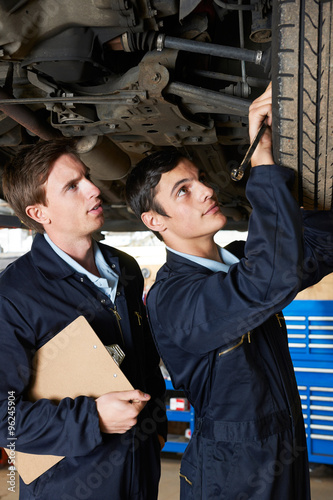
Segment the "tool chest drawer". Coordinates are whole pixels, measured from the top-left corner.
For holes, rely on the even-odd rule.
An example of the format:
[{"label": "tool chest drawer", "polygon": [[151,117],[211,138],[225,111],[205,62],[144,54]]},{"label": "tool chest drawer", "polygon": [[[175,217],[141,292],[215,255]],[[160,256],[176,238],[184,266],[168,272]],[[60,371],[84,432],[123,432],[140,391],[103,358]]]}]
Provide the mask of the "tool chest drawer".
[{"label": "tool chest drawer", "polygon": [[333,363],[333,301],[309,301],[295,300],[283,311],[287,327],[289,347],[293,360],[300,359],[306,359],[310,361],[327,361]]},{"label": "tool chest drawer", "polygon": [[301,400],[306,432],[309,457],[310,462],[333,464],[333,301],[310,301],[296,300],[283,310],[287,327],[289,347],[294,367]]}]

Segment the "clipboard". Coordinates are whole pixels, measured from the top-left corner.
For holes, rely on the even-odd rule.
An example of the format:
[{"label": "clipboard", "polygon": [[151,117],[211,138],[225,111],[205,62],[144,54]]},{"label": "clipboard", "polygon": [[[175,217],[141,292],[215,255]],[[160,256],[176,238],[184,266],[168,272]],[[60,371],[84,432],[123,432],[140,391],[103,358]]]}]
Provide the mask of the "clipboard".
[{"label": "clipboard", "polygon": [[[109,392],[133,390],[132,386],[87,321],[83,316],[80,316],[71,323],[37,351],[33,360],[33,376],[29,393],[29,400],[34,401],[44,398],[50,399],[57,402],[66,397],[74,398],[82,395],[95,398]],[[52,455],[37,455],[15,451],[15,466],[21,478],[27,485],[65,457]],[[5,449],[8,455],[10,450]]]}]

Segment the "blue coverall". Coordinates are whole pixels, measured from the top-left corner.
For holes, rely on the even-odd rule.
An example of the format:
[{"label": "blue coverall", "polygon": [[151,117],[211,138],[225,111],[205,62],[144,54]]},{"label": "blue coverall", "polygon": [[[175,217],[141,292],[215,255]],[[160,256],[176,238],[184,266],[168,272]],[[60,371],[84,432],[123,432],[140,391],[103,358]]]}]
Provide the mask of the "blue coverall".
[{"label": "blue coverall", "polygon": [[333,271],[333,212],[304,212],[304,226],[301,213],[290,193],[291,170],[277,166],[258,166],[253,168],[247,186],[247,195],[253,209],[250,219],[248,238],[244,252],[240,242],[227,248],[241,258],[240,262],[231,266],[228,273],[216,272],[172,252],[167,252],[167,262],[160,270],[147,298],[148,315],[156,344],[176,389],[182,389],[195,409],[196,428],[182,459],[181,470],[181,499],[212,500],[310,500],[309,477],[305,433],[300,400],[288,347],[287,334],[281,310],[290,303],[300,290],[319,281],[324,275]]},{"label": "blue coverall", "polygon": [[[151,337],[142,300],[143,282],[141,271],[133,258],[115,249],[99,244],[105,259],[119,276],[117,295],[114,305],[86,276],[75,271],[54,252],[43,236],[38,234],[35,238],[31,250],[8,267],[0,276],[0,395],[1,407],[0,445],[6,448],[8,433],[7,411],[8,391],[14,391],[16,416],[15,430],[16,450],[29,453],[58,455],[67,457],[28,485],[20,481],[20,497],[24,500],[67,500],[80,499],[103,500],[150,500],[156,498],[160,473],[160,449],[157,432],[166,438],[166,420],[163,400],[165,389],[165,384],[159,368],[159,357]],[[121,368],[134,388],[147,392],[153,397],[141,414],[137,426],[123,435],[101,433],[95,399],[83,396],[74,399],[66,398],[57,403],[44,399],[32,403],[27,400],[26,394],[31,374],[33,356],[36,350],[80,315],[84,315],[101,340],[105,345],[118,344],[126,354]]]}]

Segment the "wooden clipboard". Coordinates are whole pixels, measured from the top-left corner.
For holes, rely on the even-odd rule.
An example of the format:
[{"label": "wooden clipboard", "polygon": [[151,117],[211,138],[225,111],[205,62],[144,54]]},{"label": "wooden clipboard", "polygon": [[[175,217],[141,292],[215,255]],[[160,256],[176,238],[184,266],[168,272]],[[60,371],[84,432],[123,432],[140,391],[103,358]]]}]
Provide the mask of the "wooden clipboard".
[{"label": "wooden clipboard", "polygon": [[[44,398],[59,401],[66,397],[74,398],[82,395],[96,398],[106,393],[134,389],[99,339],[92,328],[84,317],[80,316],[54,337],[37,351],[33,361],[33,378],[29,392],[29,400],[34,401]],[[47,455],[36,455],[15,451],[15,466],[21,478],[27,485],[65,457],[61,456]],[[9,450],[5,449],[8,455]]]}]

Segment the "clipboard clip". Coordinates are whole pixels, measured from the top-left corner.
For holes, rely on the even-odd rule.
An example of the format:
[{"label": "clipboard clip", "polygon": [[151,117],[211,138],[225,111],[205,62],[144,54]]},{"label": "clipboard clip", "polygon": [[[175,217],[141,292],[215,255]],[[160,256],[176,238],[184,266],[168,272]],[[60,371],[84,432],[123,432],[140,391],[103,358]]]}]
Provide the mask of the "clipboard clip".
[{"label": "clipboard clip", "polygon": [[106,349],[109,353],[117,365],[120,366],[125,357],[125,354],[119,346],[120,345],[114,344],[106,346],[105,347]]}]

